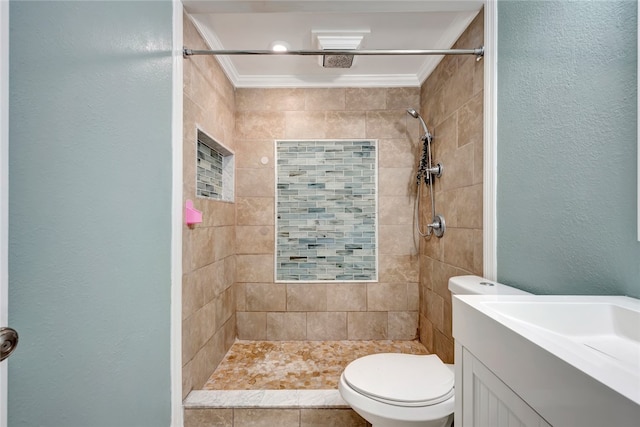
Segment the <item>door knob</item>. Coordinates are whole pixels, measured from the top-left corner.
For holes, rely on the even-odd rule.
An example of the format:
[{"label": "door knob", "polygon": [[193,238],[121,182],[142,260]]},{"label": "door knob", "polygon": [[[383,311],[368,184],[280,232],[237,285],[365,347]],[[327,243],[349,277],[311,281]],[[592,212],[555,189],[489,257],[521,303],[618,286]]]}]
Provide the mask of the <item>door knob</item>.
[{"label": "door knob", "polygon": [[7,358],[14,351],[17,346],[18,342],[18,333],[14,329],[7,327],[0,327],[0,362]]}]

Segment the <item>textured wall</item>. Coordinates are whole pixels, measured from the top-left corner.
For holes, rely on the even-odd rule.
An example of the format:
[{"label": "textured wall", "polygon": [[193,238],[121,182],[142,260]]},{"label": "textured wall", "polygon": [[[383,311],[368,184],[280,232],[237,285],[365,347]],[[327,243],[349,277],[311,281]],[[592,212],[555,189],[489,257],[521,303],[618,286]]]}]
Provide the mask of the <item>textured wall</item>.
[{"label": "textured wall", "polygon": [[[453,341],[451,329],[451,296],[448,290],[448,280],[451,276],[470,274],[482,275],[483,131],[483,61],[477,62],[473,56],[448,56],[443,59],[421,87],[421,109],[423,117],[434,134],[433,151],[435,162],[443,162],[444,172],[441,178],[436,179],[434,188],[436,211],[444,216],[448,228],[442,238],[433,237],[421,239],[420,266],[420,339],[427,348],[448,363],[453,362]],[[484,13],[480,12],[454,45],[453,48],[471,48],[483,45]],[[423,224],[431,221],[431,205],[428,188],[424,187],[421,209]]]},{"label": "textured wall", "polygon": [[636,223],[637,184],[636,33],[636,1],[536,1],[536,2],[499,2],[498,126],[498,279],[535,293],[546,294],[625,294],[640,297],[640,244],[637,240]]},{"label": "textured wall", "polygon": [[[228,350],[236,337],[235,316],[235,295],[233,286],[235,279],[235,207],[233,203],[196,198],[196,171],[197,129],[204,131],[207,135],[233,151],[234,147],[234,125],[235,95],[233,87],[224,74],[216,59],[210,56],[194,56],[184,60],[183,162],[183,174],[184,178],[183,197],[194,201],[194,207],[203,212],[203,223],[195,225],[192,229],[185,226],[183,230],[183,290],[182,327],[183,397],[192,389],[200,389]],[[204,49],[208,48],[189,19],[184,16],[184,44],[195,49]]]},{"label": "textured wall", "polygon": [[[416,336],[418,301],[418,256],[412,237],[412,188],[416,143],[420,124],[405,113],[405,108],[419,105],[419,88],[382,88],[377,89],[238,89],[236,98],[237,208],[237,309],[238,335],[242,339],[296,340],[351,339],[412,339]],[[274,198],[275,194],[274,139],[314,139],[318,138],[379,139],[379,283],[348,283],[294,284],[274,283]],[[261,161],[263,156],[269,160],[265,165]]]},{"label": "textured wall", "polygon": [[167,426],[170,422],[170,315],[172,11],[171,2],[10,2],[10,90],[9,323],[20,332],[20,344],[9,362],[9,426]]}]

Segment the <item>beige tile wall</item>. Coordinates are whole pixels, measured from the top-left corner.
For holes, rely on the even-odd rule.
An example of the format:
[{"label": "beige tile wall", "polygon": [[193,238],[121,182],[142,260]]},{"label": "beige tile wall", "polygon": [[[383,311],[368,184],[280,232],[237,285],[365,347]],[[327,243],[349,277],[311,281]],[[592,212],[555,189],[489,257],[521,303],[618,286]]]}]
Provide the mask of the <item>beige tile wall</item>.
[{"label": "beige tile wall", "polygon": [[[419,88],[342,88],[338,89],[238,89],[236,96],[236,156],[237,175],[236,198],[237,279],[236,292],[238,338],[243,339],[276,340],[316,340],[413,339],[417,336],[419,256],[412,235],[413,195],[416,191],[412,186],[419,128],[419,123],[405,112],[406,108],[419,106]],[[274,139],[313,139],[317,138],[358,139],[370,138],[379,140],[379,283],[324,283],[320,284],[274,283],[274,198],[275,192]]]},{"label": "beige tile wall", "polygon": [[[234,287],[236,263],[235,204],[195,198],[196,164],[196,128],[200,128],[211,137],[231,150],[235,150],[234,135],[235,91],[213,57],[195,56],[184,61],[184,109],[183,113],[184,129],[184,166],[184,178],[183,197],[194,201],[194,206],[203,212],[203,223],[191,228],[183,227],[183,261],[182,324],[183,398],[190,390],[201,388],[233,342],[236,336]],[[195,49],[208,49],[189,19],[184,17],[184,44]]]},{"label": "beige tile wall", "polygon": [[351,409],[282,409],[278,408],[272,409],[257,408],[211,409],[189,409],[184,410],[184,427],[275,427],[324,427],[329,426],[352,427],[367,427],[371,425]]},{"label": "beige tile wall", "polygon": [[[451,328],[451,297],[447,287],[449,278],[456,275],[474,274],[482,275],[482,235],[483,117],[483,61],[477,62],[473,56],[447,56],[443,60],[421,87],[421,114],[434,134],[433,151],[435,161],[443,163],[445,169],[442,177],[436,180],[435,193],[437,211],[445,217],[447,230],[442,238],[421,239],[420,250],[420,341],[432,352],[448,363],[453,363],[453,342]],[[475,48],[483,45],[483,12],[481,11],[453,47],[458,48]],[[428,191],[424,191],[421,212],[425,219],[430,219],[431,209]]]}]

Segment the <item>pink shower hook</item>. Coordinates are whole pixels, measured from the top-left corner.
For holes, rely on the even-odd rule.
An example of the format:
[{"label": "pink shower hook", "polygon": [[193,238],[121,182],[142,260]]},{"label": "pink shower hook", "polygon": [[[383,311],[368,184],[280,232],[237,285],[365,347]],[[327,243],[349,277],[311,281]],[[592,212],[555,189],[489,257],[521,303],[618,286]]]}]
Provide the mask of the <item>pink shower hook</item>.
[{"label": "pink shower hook", "polygon": [[198,223],[202,223],[202,212],[197,210],[193,206],[193,201],[187,198],[185,205],[185,222],[187,226],[191,226]]}]

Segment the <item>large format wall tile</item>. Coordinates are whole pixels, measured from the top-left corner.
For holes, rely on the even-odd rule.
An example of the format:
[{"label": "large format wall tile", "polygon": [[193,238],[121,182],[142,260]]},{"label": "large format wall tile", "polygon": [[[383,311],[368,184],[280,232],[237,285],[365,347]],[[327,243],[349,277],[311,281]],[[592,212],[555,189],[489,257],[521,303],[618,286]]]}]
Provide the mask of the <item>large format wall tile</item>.
[{"label": "large format wall tile", "polygon": [[[361,339],[352,337],[382,338],[415,336],[419,300],[417,242],[412,238],[415,185],[416,152],[421,128],[419,122],[406,114],[406,107],[419,108],[420,88],[346,88],[342,89],[237,89],[236,140],[235,151],[239,176],[235,203],[237,222],[236,232],[237,266],[236,302],[239,339],[248,339],[268,335],[270,339]],[[356,140],[376,140],[378,149],[378,208],[379,282],[331,282],[316,284],[286,283],[286,307],[282,309],[282,288],[275,287],[274,264],[275,245],[269,250],[269,238],[262,233],[275,225],[276,209],[275,189],[276,175],[275,141],[284,139],[319,140],[325,139]],[[353,319],[352,313],[366,313],[372,310],[373,328],[352,329],[360,324]],[[384,294],[388,288],[401,290],[399,295],[392,295],[384,304],[381,298],[368,307],[367,288],[374,296]],[[285,318],[281,313],[297,313],[294,324],[285,332],[276,330]],[[261,293],[258,289],[272,289],[274,295]],[[347,330],[351,315],[351,334]],[[395,310],[391,316],[387,310]]]},{"label": "large format wall tile", "polygon": [[[442,238],[420,239],[420,305],[419,309],[420,339],[423,344],[447,363],[453,362],[453,339],[451,333],[451,297],[448,287],[448,279],[453,276],[469,274],[482,275],[482,227],[483,109],[483,61],[477,61],[472,57],[461,57],[449,56],[444,58],[421,87],[421,110],[427,122],[434,130],[433,156],[435,161],[444,163],[444,174],[436,180],[434,188],[437,211],[444,216],[448,228]],[[482,10],[453,46],[459,48],[483,45],[483,23],[484,15]],[[425,197],[421,207],[423,217],[430,218],[430,201]],[[424,196],[428,196],[428,191],[423,191]]]},{"label": "large format wall tile", "polygon": [[[183,397],[192,389],[201,387],[227,351],[235,337],[235,268],[236,210],[233,204],[196,197],[196,134],[198,129],[233,151],[235,143],[235,90],[220,68],[214,57],[191,57],[184,61],[183,158],[183,198],[194,200],[194,207],[203,212],[203,222],[191,228],[183,227],[183,328],[182,358],[183,362]],[[207,49],[206,45],[189,19],[184,16],[184,44],[199,49]]]}]

